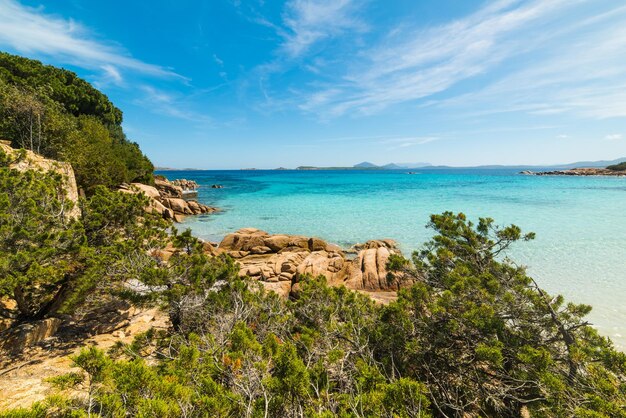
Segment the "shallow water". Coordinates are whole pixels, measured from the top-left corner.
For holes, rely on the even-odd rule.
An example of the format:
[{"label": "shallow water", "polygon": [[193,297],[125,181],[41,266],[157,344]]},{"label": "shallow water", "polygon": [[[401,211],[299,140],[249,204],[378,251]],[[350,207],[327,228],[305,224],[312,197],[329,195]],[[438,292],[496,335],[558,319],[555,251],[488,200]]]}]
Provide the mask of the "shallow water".
[{"label": "shallow water", "polygon": [[[573,301],[591,304],[594,308],[589,320],[604,334],[611,337],[619,347],[626,347],[626,184],[626,178],[576,177],[539,177],[518,175],[516,170],[419,170],[417,175],[409,175],[404,171],[172,171],[162,173],[171,179],[184,178],[195,180],[201,185],[198,199],[203,203],[223,208],[220,214],[188,218],[185,224],[198,236],[218,242],[226,234],[244,227],[256,227],[269,232],[317,236],[340,245],[347,245],[377,238],[392,238],[398,241],[405,255],[418,248],[432,234],[425,227],[430,214],[447,210],[466,213],[469,217],[489,216],[501,224],[515,223],[525,231],[537,232],[537,240],[516,245],[510,253],[512,259],[527,266],[540,285],[553,293],[560,293]],[[224,189],[211,189],[211,184],[222,184]]]}]

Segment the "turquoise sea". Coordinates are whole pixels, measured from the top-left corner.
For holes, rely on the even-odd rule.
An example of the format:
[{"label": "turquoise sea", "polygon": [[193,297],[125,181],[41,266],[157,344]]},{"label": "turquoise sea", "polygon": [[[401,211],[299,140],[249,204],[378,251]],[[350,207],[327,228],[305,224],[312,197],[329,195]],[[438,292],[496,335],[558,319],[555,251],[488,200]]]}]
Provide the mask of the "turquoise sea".
[{"label": "turquoise sea", "polygon": [[[406,171],[169,171],[160,173],[171,179],[185,178],[197,181],[200,185],[198,201],[224,209],[220,214],[187,218],[185,224],[198,236],[217,242],[225,235],[243,227],[256,227],[272,233],[300,234],[314,236],[345,246],[375,238],[393,238],[399,243],[405,255],[418,248],[432,233],[425,227],[430,214],[444,211],[465,212],[469,217],[489,216],[501,224],[515,223],[525,231],[536,231],[536,240],[518,245],[509,253],[512,259],[529,267],[529,271],[545,289],[553,293],[559,293],[574,301],[591,304],[594,308],[589,320],[605,335],[609,336],[622,348],[626,347],[626,189],[626,178],[578,177],[539,177],[518,175],[519,170],[481,169],[418,170],[416,175],[408,175]],[[211,184],[222,184],[224,189],[211,189]]]}]

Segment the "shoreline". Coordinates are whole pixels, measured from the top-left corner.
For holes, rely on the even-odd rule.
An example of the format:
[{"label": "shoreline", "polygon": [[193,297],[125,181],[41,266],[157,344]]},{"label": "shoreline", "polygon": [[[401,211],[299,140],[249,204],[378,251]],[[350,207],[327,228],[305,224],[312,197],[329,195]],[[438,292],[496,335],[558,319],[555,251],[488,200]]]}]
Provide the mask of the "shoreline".
[{"label": "shoreline", "polygon": [[573,168],[575,169],[562,170],[542,171],[536,172],[529,170],[520,171],[519,174],[533,176],[561,176],[584,177],[626,177],[626,172],[624,171],[612,170],[604,168]]}]

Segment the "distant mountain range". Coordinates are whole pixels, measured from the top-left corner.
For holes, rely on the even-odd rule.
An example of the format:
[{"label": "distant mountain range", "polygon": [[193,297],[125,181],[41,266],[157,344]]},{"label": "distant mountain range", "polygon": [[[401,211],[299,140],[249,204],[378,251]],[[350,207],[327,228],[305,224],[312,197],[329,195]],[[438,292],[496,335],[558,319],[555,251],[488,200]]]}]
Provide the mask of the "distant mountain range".
[{"label": "distant mountain range", "polygon": [[445,165],[435,166],[431,164],[422,162],[414,163],[391,163],[381,166],[368,162],[364,162],[354,165],[352,169],[384,169],[391,170],[422,169],[456,169],[460,168],[489,169],[530,169],[534,168],[551,169],[564,169],[581,168],[585,167],[590,168],[603,168],[612,165],[621,163],[626,161],[626,157],[613,160],[587,161],[582,161],[571,163],[548,165],[486,165],[466,167],[450,166]]},{"label": "distant mountain range", "polygon": [[[548,165],[492,165],[470,166],[464,167],[441,165],[435,166],[429,163],[424,162],[408,163],[391,163],[381,166],[368,162],[362,162],[350,167],[328,167],[302,166],[295,168],[298,170],[406,170],[417,169],[426,170],[449,169],[508,169],[531,170],[541,169],[544,170],[557,170],[577,168],[602,168],[619,163],[626,162],[626,157],[613,160],[587,161],[582,161],[571,163]],[[155,171],[198,171],[204,169],[186,168],[181,169],[165,167],[155,167]],[[275,170],[290,170],[283,167],[281,167]],[[253,167],[244,170],[255,170]]]}]

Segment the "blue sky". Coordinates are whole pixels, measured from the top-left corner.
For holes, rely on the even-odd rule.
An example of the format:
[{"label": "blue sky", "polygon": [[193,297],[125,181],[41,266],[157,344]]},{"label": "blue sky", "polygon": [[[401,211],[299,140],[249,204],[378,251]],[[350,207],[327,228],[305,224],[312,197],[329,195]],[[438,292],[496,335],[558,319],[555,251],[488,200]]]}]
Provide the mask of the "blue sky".
[{"label": "blue sky", "polygon": [[80,1],[76,0],[34,1],[0,0],[0,49],[71,69],[104,91],[124,113],[126,131],[157,165],[184,168],[295,167],[299,165],[350,165],[366,160],[376,163],[425,161],[435,164],[464,165],[493,164],[541,164],[626,157],[626,4],[621,0],[422,0],[287,0],[226,0]]}]

